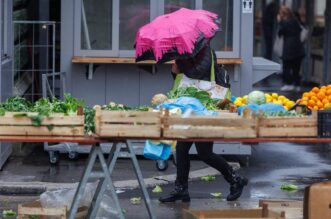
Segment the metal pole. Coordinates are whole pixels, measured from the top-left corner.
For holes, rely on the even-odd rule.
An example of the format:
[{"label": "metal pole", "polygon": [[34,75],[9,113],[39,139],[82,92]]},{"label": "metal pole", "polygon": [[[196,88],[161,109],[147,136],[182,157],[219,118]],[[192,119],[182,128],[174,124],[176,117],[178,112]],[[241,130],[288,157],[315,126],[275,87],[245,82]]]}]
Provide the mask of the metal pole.
[{"label": "metal pole", "polygon": [[327,0],[329,1],[326,1],[325,18],[325,23],[324,38],[324,42],[323,49],[324,47],[323,64],[323,82],[327,84],[329,81],[330,64],[331,40],[331,1]]},{"label": "metal pole", "polygon": [[[56,25],[54,22],[52,26],[53,28],[53,43],[52,48],[53,46],[52,50],[53,54],[52,65],[52,78],[53,82],[52,80],[53,84],[53,93],[55,96],[55,58],[56,40],[55,41],[56,35]],[[47,50],[48,52],[48,47]]]}]

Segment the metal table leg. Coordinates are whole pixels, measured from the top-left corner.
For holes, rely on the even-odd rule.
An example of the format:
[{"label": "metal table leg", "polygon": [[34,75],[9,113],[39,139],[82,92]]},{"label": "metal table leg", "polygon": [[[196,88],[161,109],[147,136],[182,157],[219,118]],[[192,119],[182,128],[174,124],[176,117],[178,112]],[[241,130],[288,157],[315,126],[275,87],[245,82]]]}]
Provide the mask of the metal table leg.
[{"label": "metal table leg", "polygon": [[[138,162],[131,144],[131,142],[124,141],[125,146],[128,151],[130,157],[132,161],[134,169],[136,175],[142,191],[149,216],[151,219],[155,219],[156,218],[155,214],[151,205],[151,203],[143,178]],[[95,218],[97,213],[97,206],[99,206],[101,201],[102,201],[103,196],[98,196],[97,194],[99,193],[103,195],[107,188],[107,182],[105,181],[100,181],[99,185],[98,186],[97,191],[93,199],[91,207],[88,214],[87,218]],[[121,151],[122,147],[119,143],[120,142],[114,142],[113,147],[112,145],[111,153],[115,152],[114,153],[114,155],[109,157],[108,162],[107,160],[107,165],[109,165],[109,173],[112,174],[114,168],[117,160]]]},{"label": "metal table leg", "polygon": [[156,217],[154,210],[152,207],[151,201],[146,187],[144,181],[142,173],[135,154],[133,149],[131,141],[126,141],[125,143],[129,151],[130,156],[133,164],[135,173],[141,189],[142,190],[145,202],[148,212],[149,216],[151,219],[155,219]]},{"label": "metal table leg", "polygon": [[[90,219],[96,218],[97,214],[97,211],[103,199],[103,195],[98,195],[100,194],[104,194],[107,189],[107,182],[102,179],[101,179],[96,190],[96,192],[94,196],[90,207],[87,216],[87,218],[92,218]],[[111,150],[109,156],[107,160],[107,165],[109,170],[109,174],[111,175],[114,168],[115,164],[120,152],[121,146],[117,143],[119,142],[114,142],[111,148]]]},{"label": "metal table leg", "polygon": [[[93,178],[93,175],[100,175],[100,172],[93,172],[92,170],[96,163],[98,158],[101,165],[103,178],[101,181],[106,182],[101,184],[107,184],[111,192],[111,194],[118,212],[121,219],[125,219],[121,208],[119,202],[114,185],[110,176],[109,170],[100,146],[98,143],[97,145],[93,146],[88,159],[84,172],[77,189],[71,207],[69,214],[69,219],[74,219],[81,199],[84,193],[87,182],[89,178]],[[97,191],[95,195],[97,197],[101,196],[101,200],[104,194]],[[99,207],[99,205],[94,205],[93,208],[97,210]],[[107,161],[111,160],[111,158]]]}]

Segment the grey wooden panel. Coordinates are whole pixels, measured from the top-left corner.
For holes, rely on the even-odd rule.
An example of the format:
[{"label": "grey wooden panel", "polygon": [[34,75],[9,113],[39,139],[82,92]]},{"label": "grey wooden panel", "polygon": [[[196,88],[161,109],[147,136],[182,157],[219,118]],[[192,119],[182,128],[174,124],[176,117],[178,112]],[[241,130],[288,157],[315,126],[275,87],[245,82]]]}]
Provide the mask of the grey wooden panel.
[{"label": "grey wooden panel", "polygon": [[106,79],[106,66],[104,65],[97,68],[92,80],[87,80],[86,75],[86,69],[84,65],[74,65],[72,69],[73,69],[71,76],[71,88],[73,96],[79,98],[83,98],[88,106],[93,106],[97,104],[105,104]]},{"label": "grey wooden panel", "polygon": [[140,83],[139,76],[140,78],[138,66],[134,65],[107,65],[106,82],[106,103],[112,101],[118,103],[124,104],[130,106],[139,106],[139,91]]},{"label": "grey wooden panel", "polygon": [[11,60],[7,60],[6,62],[2,64],[1,69],[1,101],[3,101],[7,99],[8,97],[12,96],[13,83],[13,79],[12,64],[13,64]]},{"label": "grey wooden panel", "polygon": [[172,88],[173,80],[171,73],[171,69],[170,65],[165,65],[159,67],[155,75],[143,70],[140,73],[140,97],[139,101],[141,105],[151,104],[150,103],[150,101],[153,96],[158,93],[163,93],[165,94]]}]

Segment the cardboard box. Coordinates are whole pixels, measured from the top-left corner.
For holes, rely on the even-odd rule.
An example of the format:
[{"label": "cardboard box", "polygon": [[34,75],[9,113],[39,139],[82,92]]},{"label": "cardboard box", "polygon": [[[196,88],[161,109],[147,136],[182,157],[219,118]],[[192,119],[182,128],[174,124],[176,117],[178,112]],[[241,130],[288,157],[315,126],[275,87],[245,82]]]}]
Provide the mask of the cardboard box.
[{"label": "cardboard box", "polygon": [[331,181],[327,182],[317,183],[306,188],[305,192],[304,201],[304,219],[330,219],[331,217]]},{"label": "cardboard box", "polygon": [[183,218],[186,219],[214,219],[218,218],[219,219],[257,219],[261,218],[270,219],[285,219],[285,212],[278,213],[273,211],[273,210],[268,209],[268,205],[264,204],[262,208],[254,209],[228,209],[206,210],[183,210]]}]

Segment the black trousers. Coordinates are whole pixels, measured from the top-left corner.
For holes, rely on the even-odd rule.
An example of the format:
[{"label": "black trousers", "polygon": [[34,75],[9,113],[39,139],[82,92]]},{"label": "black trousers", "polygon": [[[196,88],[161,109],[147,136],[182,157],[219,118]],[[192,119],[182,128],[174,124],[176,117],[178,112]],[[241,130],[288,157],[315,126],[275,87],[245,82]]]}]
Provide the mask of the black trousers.
[{"label": "black trousers", "polygon": [[285,84],[287,85],[291,85],[300,86],[301,80],[300,73],[300,69],[301,65],[302,57],[299,57],[299,58],[288,60],[283,60],[283,79]]},{"label": "black trousers", "polygon": [[[195,142],[195,145],[199,156],[202,161],[221,172],[226,179],[230,178],[233,171],[231,166],[227,163],[225,159],[219,155],[213,153],[213,142]],[[176,184],[187,185],[189,176],[190,166],[189,151],[193,143],[193,142],[178,142],[176,148],[177,173]]]}]

